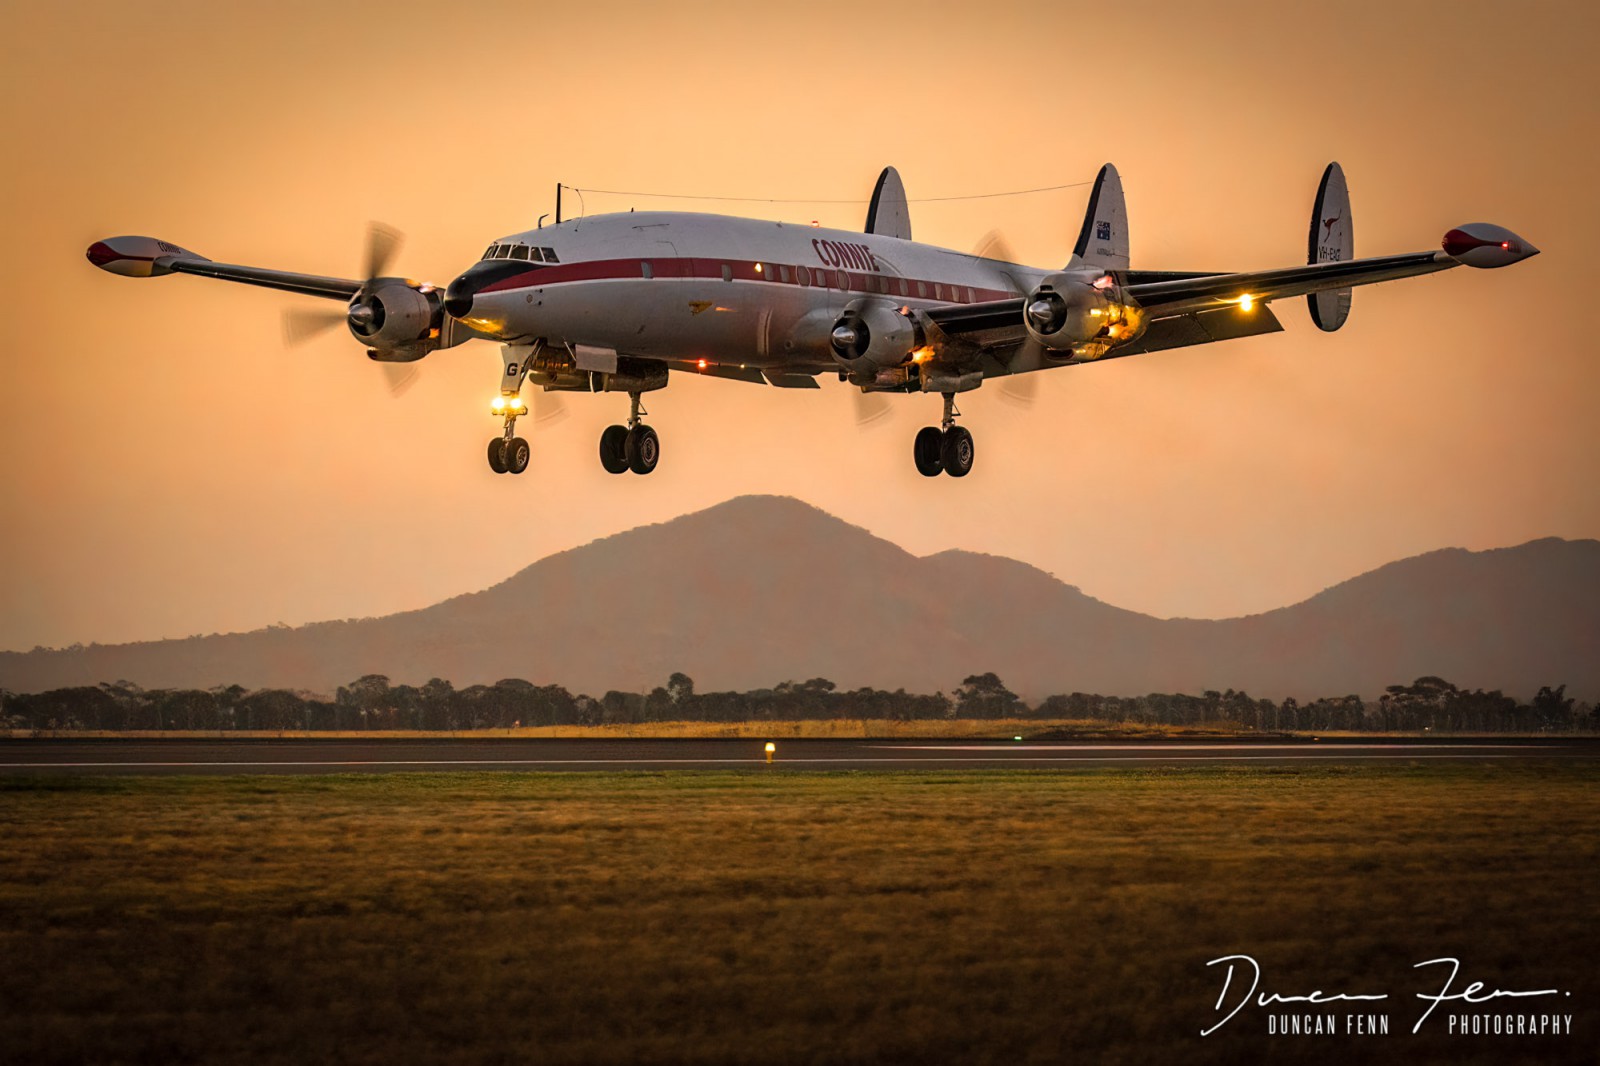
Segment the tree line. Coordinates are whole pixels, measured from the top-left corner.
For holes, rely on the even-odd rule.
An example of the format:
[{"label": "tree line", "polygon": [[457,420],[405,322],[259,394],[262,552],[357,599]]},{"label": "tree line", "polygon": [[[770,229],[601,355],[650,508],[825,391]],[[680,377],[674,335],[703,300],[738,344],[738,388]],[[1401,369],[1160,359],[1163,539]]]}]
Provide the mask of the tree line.
[{"label": "tree line", "polygon": [[732,722],[843,719],[910,721],[948,719],[1068,719],[1151,725],[1227,724],[1266,732],[1299,730],[1505,732],[1578,731],[1600,729],[1600,709],[1566,696],[1565,685],[1543,688],[1526,704],[1499,691],[1465,690],[1435,676],[1389,687],[1376,701],[1350,695],[1311,701],[1257,699],[1237,690],[1121,697],[1079,693],[1052,696],[1031,705],[1010,691],[994,672],[969,676],[953,693],[917,694],[866,688],[844,691],[825,678],[782,683],[770,689],[700,693],[687,675],[674,672],[665,684],[646,692],[609,691],[599,698],[517,678],[459,688],[437,677],[420,686],[393,684],[387,676],[370,674],[338,688],[333,699],[284,689],[246,689],[237,685],[200,689],[146,689],[126,681],[58,689],[36,694],[0,693],[0,728],[24,731],[290,731],[422,730],[439,731],[674,721]]}]

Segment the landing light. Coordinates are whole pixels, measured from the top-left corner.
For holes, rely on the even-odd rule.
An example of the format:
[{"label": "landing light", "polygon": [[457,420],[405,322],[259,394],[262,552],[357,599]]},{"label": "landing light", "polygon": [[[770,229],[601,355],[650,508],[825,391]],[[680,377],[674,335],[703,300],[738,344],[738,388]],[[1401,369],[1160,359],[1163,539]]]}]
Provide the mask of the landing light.
[{"label": "landing light", "polygon": [[499,411],[504,409],[506,402],[504,397],[495,397],[491,404],[492,410]]},{"label": "landing light", "polygon": [[1253,296],[1249,294],[1245,294],[1240,297],[1239,304],[1241,310],[1248,313],[1253,310],[1254,302]]},{"label": "landing light", "polygon": [[763,266],[761,263],[757,263],[753,266],[756,273],[763,273]]},{"label": "landing light", "polygon": [[708,361],[702,357],[701,359],[697,360],[697,365],[700,370],[705,370],[708,366]]}]

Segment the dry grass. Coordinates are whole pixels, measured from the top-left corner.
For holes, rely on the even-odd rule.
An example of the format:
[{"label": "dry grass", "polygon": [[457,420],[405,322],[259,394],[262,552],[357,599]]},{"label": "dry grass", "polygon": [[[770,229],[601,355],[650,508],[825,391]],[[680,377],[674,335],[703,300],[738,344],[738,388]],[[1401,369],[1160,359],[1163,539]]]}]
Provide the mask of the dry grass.
[{"label": "dry grass", "polygon": [[[0,778],[0,1062],[888,1062],[1231,1061],[1261,1057],[1487,1062],[1542,1056],[1592,1062],[1595,1026],[1600,768],[1574,763],[1024,773],[423,774],[336,778]],[[1395,987],[1396,1015],[1389,1038],[1266,1038],[1261,1018],[1200,1041],[1217,989],[1205,960],[1241,950],[1256,955],[1285,991]],[[1539,1041],[1411,1035],[1410,965],[1454,953],[1513,988],[1571,988],[1576,1036]]]}]

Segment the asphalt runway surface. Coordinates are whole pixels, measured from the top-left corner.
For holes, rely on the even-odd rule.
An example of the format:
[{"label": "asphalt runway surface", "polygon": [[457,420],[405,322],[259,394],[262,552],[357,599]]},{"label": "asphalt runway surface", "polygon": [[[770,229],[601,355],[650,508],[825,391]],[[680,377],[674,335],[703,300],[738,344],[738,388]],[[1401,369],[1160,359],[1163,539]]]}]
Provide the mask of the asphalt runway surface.
[{"label": "asphalt runway surface", "polygon": [[[0,740],[0,774],[137,774],[160,775],[309,774],[453,771],[567,771],[767,769],[763,739],[294,739],[180,740],[31,738]],[[993,741],[875,739],[777,740],[772,769],[815,771],[1015,769],[1069,770],[1101,767],[1212,764],[1259,765],[1307,763],[1474,762],[1600,759],[1600,739],[1461,739],[1433,740],[1374,738],[1228,740]]]}]

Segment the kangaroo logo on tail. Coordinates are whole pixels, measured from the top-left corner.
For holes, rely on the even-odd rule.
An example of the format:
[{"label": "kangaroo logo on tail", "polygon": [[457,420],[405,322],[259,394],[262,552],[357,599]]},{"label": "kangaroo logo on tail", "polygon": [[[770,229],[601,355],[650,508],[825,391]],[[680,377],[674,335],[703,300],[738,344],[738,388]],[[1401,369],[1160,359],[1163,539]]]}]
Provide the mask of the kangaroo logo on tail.
[{"label": "kangaroo logo on tail", "polygon": [[1324,228],[1324,240],[1327,240],[1331,235],[1331,229],[1340,219],[1343,215],[1338,215],[1321,221]]}]

